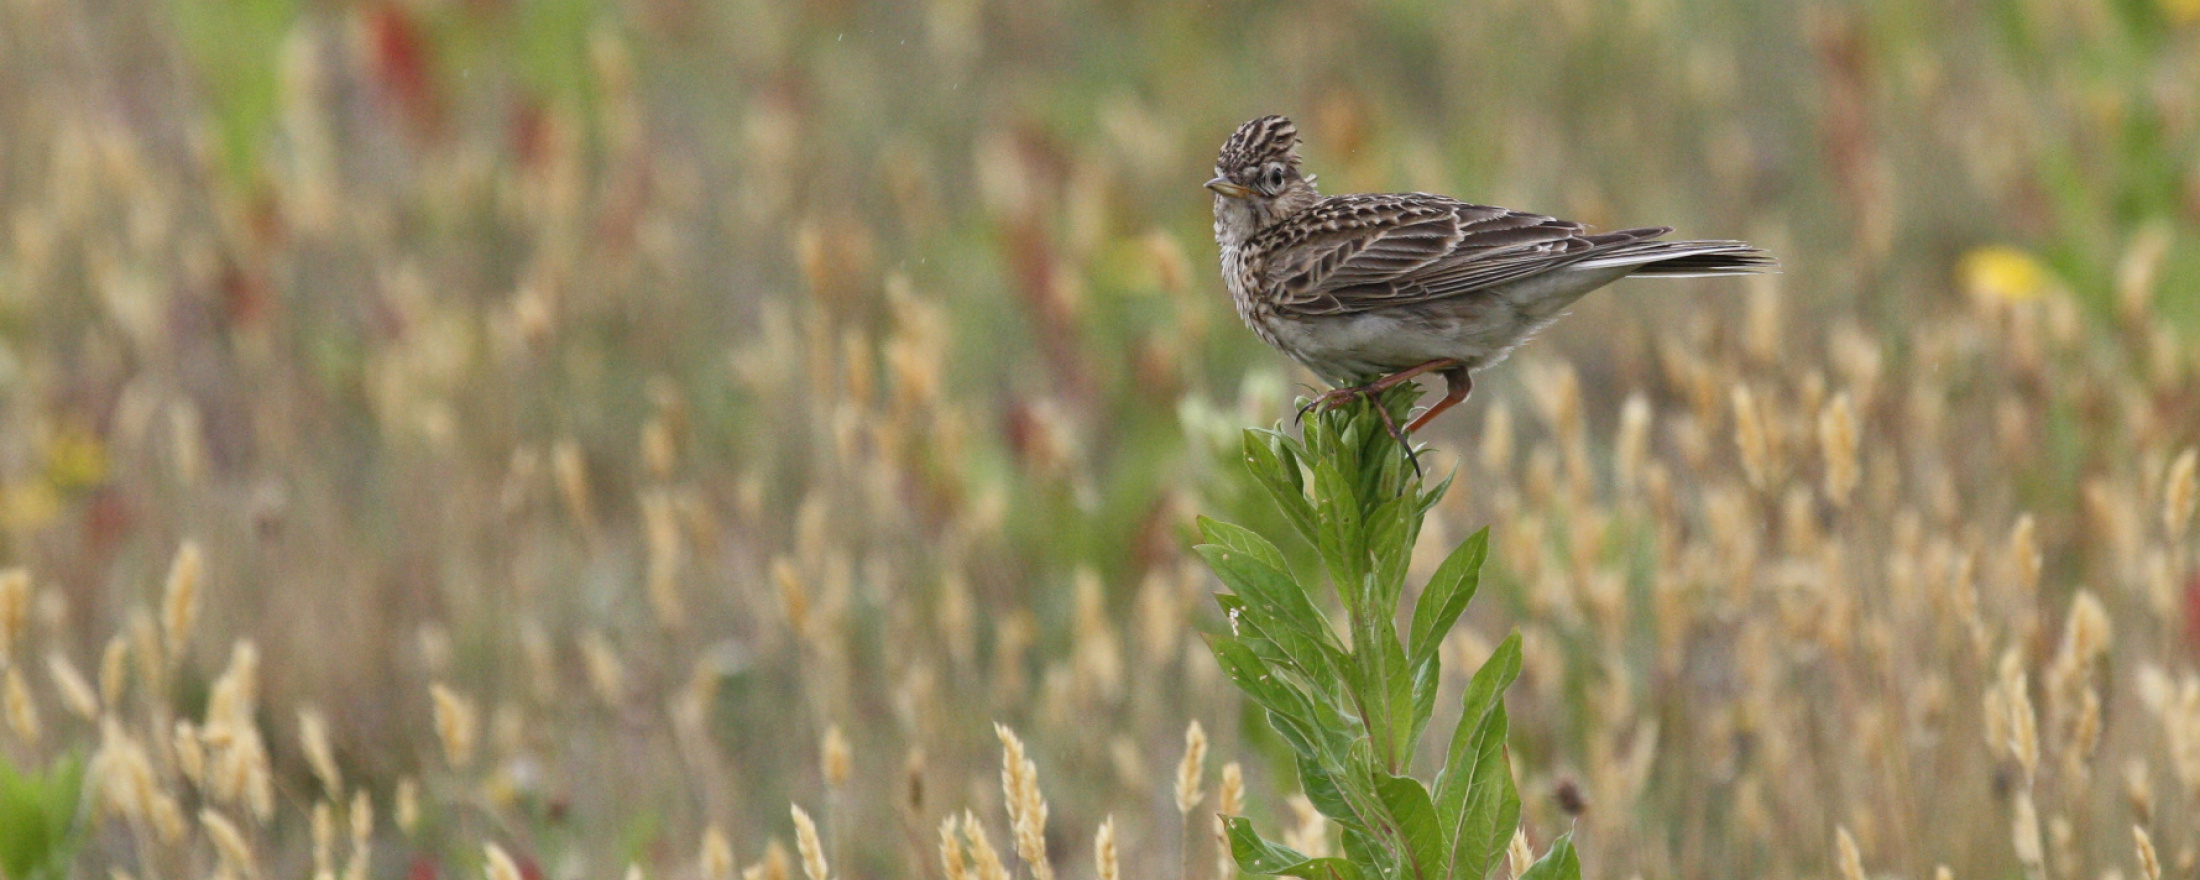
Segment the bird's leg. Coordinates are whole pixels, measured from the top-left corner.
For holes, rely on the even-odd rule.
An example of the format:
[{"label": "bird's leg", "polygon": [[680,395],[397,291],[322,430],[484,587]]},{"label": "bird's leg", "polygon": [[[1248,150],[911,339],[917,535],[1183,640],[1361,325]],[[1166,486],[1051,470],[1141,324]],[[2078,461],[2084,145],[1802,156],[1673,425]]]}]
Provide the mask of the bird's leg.
[{"label": "bird's leg", "polygon": [[1441,374],[1447,379],[1447,392],[1444,397],[1408,424],[1405,430],[1409,434],[1417,431],[1438,415],[1466,399],[1473,389],[1473,381],[1470,373],[1462,364],[1442,370]]},{"label": "bird's leg", "polygon": [[1380,378],[1367,384],[1333,389],[1318,396],[1299,409],[1295,419],[1302,419],[1305,414],[1318,406],[1324,409],[1333,409],[1361,396],[1374,396],[1431,371],[1460,369],[1462,365],[1460,361],[1450,358],[1438,358]]}]

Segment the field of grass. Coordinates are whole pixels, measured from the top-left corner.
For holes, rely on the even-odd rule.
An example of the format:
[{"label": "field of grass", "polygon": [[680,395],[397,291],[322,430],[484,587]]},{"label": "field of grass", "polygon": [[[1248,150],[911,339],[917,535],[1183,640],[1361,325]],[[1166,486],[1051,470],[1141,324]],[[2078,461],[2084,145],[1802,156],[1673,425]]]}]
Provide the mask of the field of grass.
[{"label": "field of grass", "polygon": [[[2200,3],[2193,0],[1179,3],[1162,0],[358,0],[0,0],[0,872],[7,880],[334,877],[346,880],[785,880],[822,861],[832,877],[944,880],[942,822],[1023,877],[1002,787],[1007,726],[1048,806],[1041,847],[1063,878],[1220,878],[1213,812],[1225,808],[1309,852],[1337,845],[1302,798],[1286,745],[1231,688],[1198,636],[1225,627],[1193,545],[1196,513],[1288,533],[1236,461],[1240,428],[1275,424],[1312,379],[1238,326],[1216,272],[1205,180],[1220,140],[1252,115],[1292,114],[1326,191],[1428,189],[1617,227],[1670,224],[1687,237],[1752,239],[1785,267],[1756,280],[1627,281],[1587,299],[1422,436],[1455,486],[1430,518],[1411,584],[1476,528],[1492,530],[1481,599],[1444,646],[1446,700],[1511,628],[1524,636],[1509,752],[1536,851],[1570,827],[1590,876],[2150,880],[2200,877],[2200,531],[2193,519],[2200,424]],[[1311,547],[1283,548],[1303,576],[1320,570]]]}]

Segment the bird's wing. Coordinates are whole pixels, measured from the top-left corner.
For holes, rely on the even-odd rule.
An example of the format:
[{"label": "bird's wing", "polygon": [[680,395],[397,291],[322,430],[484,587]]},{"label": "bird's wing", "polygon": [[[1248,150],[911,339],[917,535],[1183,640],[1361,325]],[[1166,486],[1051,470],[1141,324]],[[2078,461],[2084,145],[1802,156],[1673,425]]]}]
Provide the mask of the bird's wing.
[{"label": "bird's wing", "polygon": [[1560,268],[1609,249],[1664,234],[1664,229],[1644,229],[1589,236],[1580,224],[1541,215],[1462,202],[1433,194],[1357,194],[1326,199],[1268,232],[1266,276],[1279,295],[1278,311],[1303,316],[1344,314],[1466,295],[1506,282]]}]

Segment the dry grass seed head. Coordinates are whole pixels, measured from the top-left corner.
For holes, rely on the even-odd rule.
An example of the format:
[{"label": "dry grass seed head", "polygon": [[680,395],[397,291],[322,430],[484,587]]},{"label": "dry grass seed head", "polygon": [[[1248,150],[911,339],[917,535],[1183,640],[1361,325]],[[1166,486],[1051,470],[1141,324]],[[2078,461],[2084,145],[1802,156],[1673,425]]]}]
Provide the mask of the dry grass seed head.
[{"label": "dry grass seed head", "polygon": [[1770,475],[1771,458],[1770,441],[1763,413],[1748,386],[1737,383],[1732,389],[1731,396],[1735,425],[1735,437],[1745,475],[1752,486],[1761,490],[1766,488]]},{"label": "dry grass seed head", "polygon": [[1534,861],[1533,851],[1524,827],[1518,827],[1511,838],[1507,848],[1507,858],[1509,870],[1515,879],[1522,877]]},{"label": "dry grass seed head", "polygon": [[643,513],[647,548],[646,593],[660,625],[667,630],[676,631],[682,628],[687,618],[684,599],[679,588],[685,556],[673,500],[667,490],[657,489],[644,492],[639,505]]},{"label": "dry grass seed head", "polygon": [[2200,447],[2186,447],[2168,468],[2164,484],[2162,519],[2166,533],[2173,540],[2181,538],[2194,516],[2196,498],[2200,498]]},{"label": "dry grass seed head", "polygon": [[471,764],[475,751],[479,733],[479,717],[472,703],[445,685],[436,684],[431,687],[435,728],[448,764],[454,769],[463,769]]},{"label": "dry grass seed head", "polygon": [[420,816],[419,805],[418,784],[412,777],[404,777],[398,781],[394,796],[393,818],[400,831],[409,836],[415,833],[418,828]]},{"label": "dry grass seed head", "polygon": [[317,708],[307,707],[298,712],[298,725],[300,744],[310,767],[328,797],[336,797],[344,788],[340,771],[337,766],[328,736],[326,719]]},{"label": "dry grass seed head", "polygon": [[735,861],[731,846],[727,838],[716,824],[705,827],[702,835],[698,855],[698,869],[702,880],[734,880]]},{"label": "dry grass seed head", "polygon": [[2073,599],[2062,645],[2062,652],[2068,662],[2081,666],[2092,663],[2108,650],[2113,634],[2110,619],[2104,605],[2090,590],[2080,590]]},{"label": "dry grass seed head", "polygon": [[104,704],[111,707],[119,705],[128,681],[129,641],[127,637],[118,633],[110,638],[102,653],[99,676],[100,696]]},{"label": "dry grass seed head", "polygon": [[1828,498],[1836,507],[1846,508],[1853,492],[1861,478],[1856,419],[1853,403],[1846,392],[1834,396],[1822,407],[1818,422],[1818,433],[1825,467],[1824,488]]},{"label": "dry grass seed head", "polygon": [[[259,876],[253,851],[243,834],[233,822],[210,807],[201,811],[200,821],[223,864],[250,880]],[[509,880],[519,880],[516,876]]]},{"label": "dry grass seed head", "polygon": [[1175,786],[1175,802],[1180,814],[1188,815],[1203,799],[1202,781],[1207,739],[1203,729],[1197,720],[1193,720],[1187,727],[1185,735],[1186,748],[1177,770]]},{"label": "dry grass seed head", "polygon": [[198,543],[187,538],[179,546],[167,575],[162,604],[162,627],[167,656],[171,662],[180,657],[196,619],[204,562]]},{"label": "dry grass seed head", "polygon": [[500,846],[493,842],[484,844],[484,871],[486,880],[523,880],[524,876],[514,859]]},{"label": "dry grass seed head", "polygon": [[32,581],[29,571],[24,568],[11,568],[0,572],[0,663],[5,663],[11,658],[17,645],[21,643],[27,628]]},{"label": "dry grass seed head", "polygon": [[371,850],[375,813],[371,796],[366,790],[360,790],[353,795],[348,812],[351,827],[350,850],[342,880],[367,880],[371,863]]},{"label": "dry grass seed head", "polygon": [[1837,864],[1841,880],[1868,880],[1863,868],[1860,851],[1854,838],[1846,826],[1837,826],[1836,845]]},{"label": "dry grass seed head", "polygon": [[1094,855],[1097,880],[1119,880],[1120,871],[1117,847],[1115,824],[1111,814],[1100,825],[1096,833]]},{"label": "dry grass seed head", "polygon": [[2039,820],[2030,789],[2026,788],[2017,792],[2014,799],[2012,814],[2012,839],[2013,849],[2020,863],[2035,875],[2043,869],[2044,851]]},{"label": "dry grass seed head", "polygon": [[967,880],[967,872],[962,844],[958,834],[958,818],[952,814],[941,821],[939,828],[939,849],[945,880]]},{"label": "dry grass seed head", "polygon": [[2042,556],[2038,543],[2036,520],[2027,512],[2019,517],[2012,529],[2008,544],[2008,561],[2018,596],[2030,597],[2037,588],[2043,564]]},{"label": "dry grass seed head", "polygon": [[809,626],[810,608],[808,593],[802,577],[793,560],[781,556],[772,563],[772,573],[791,631],[799,641],[806,641]]},{"label": "dry grass seed head", "polygon": [[569,515],[583,532],[590,535],[595,534],[595,520],[586,462],[579,445],[569,437],[558,441],[552,448],[552,465],[555,482]]},{"label": "dry grass seed head", "polygon": [[828,727],[822,738],[820,749],[821,772],[827,785],[836,789],[845,784],[852,772],[852,762],[849,742],[837,723]]},{"label": "dry grass seed head", "polygon": [[1632,490],[1640,485],[1642,470],[1647,451],[1649,434],[1654,418],[1652,407],[1647,397],[1638,390],[1630,393],[1622,405],[1619,426],[1614,443],[1613,457],[1615,478],[1619,486]]},{"label": "dry grass seed head", "polygon": [[1217,801],[1217,812],[1213,822],[1213,833],[1216,850],[1216,877],[1220,880],[1230,880],[1237,875],[1237,867],[1229,841],[1227,817],[1243,813],[1243,799],[1244,787],[1242,769],[1238,762],[1229,762],[1222,768]]},{"label": "dry grass seed head", "polygon": [[1048,806],[1037,784],[1035,763],[1028,757],[1021,739],[1008,726],[995,724],[996,732],[1003,746],[1002,783],[1010,817],[1016,851],[1031,869],[1036,880],[1053,880],[1053,871],[1046,851],[1045,830],[1048,817]]},{"label": "dry grass seed head", "polygon": [[2029,696],[2026,676],[2020,671],[2012,681],[2005,682],[2004,695],[2008,712],[2009,750],[2025,774],[2025,783],[2028,789],[2036,775],[2040,752],[2036,715]]},{"label": "dry grass seed head", "polygon": [[2124,793],[2126,802],[2138,823],[2145,824],[2152,821],[2154,809],[2154,798],[2151,782],[2151,769],[2143,758],[2134,757],[2127,760],[2123,768]]},{"label": "dry grass seed head", "polygon": [[763,858],[758,862],[744,869],[742,873],[743,880],[790,880],[792,872],[792,865],[784,845],[775,837],[766,842]]},{"label": "dry grass seed head", "polygon": [[592,630],[579,637],[579,646],[590,683],[598,698],[607,709],[617,710],[624,704],[627,687],[624,665],[608,640],[600,631]]},{"label": "dry grass seed head", "polygon": [[4,684],[0,684],[0,699],[4,699],[8,725],[25,744],[36,745],[40,740],[42,729],[39,713],[20,672],[20,667],[10,665],[4,673]]},{"label": "dry grass seed head", "polygon": [[159,790],[149,754],[114,717],[107,717],[101,721],[101,744],[90,760],[87,775],[95,813],[110,813],[134,821],[144,821],[148,815],[148,793]]},{"label": "dry grass seed head", "polygon": [[790,811],[795,829],[797,850],[800,855],[804,871],[809,880],[829,880],[829,868],[818,831],[813,820],[799,805],[790,805]]},{"label": "dry grass seed head", "polygon": [[966,810],[961,824],[961,828],[969,844],[969,854],[977,880],[1008,880],[1009,875],[997,851],[992,845],[986,832],[973,813]]},{"label": "dry grass seed head", "polygon": [[100,699],[91,686],[65,654],[58,651],[48,652],[47,661],[49,675],[66,708],[86,721],[96,721],[101,711]]},{"label": "dry grass seed head", "polygon": [[2150,836],[2143,826],[2135,824],[2132,828],[2137,859],[2140,867],[2141,876],[2147,880],[2161,880],[2161,867],[2158,855]]}]

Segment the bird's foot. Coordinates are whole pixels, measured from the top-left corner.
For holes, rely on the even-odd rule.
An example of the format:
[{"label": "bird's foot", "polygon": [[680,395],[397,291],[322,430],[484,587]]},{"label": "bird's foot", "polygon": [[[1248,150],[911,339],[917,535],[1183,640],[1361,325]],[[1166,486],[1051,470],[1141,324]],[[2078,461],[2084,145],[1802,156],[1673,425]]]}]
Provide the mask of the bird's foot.
[{"label": "bird's foot", "polygon": [[[1332,389],[1313,398],[1299,408],[1293,423],[1301,422],[1307,413],[1316,410],[1329,411],[1362,398],[1373,399],[1379,418],[1387,431],[1404,449],[1417,478],[1425,477],[1417,455],[1405,431],[1401,429],[1387,407],[1377,398],[1401,381],[1399,375],[1395,375],[1362,385]],[[1406,374],[1404,378],[1410,379],[1412,374]]]},{"label": "bird's foot", "polygon": [[1294,424],[1301,422],[1308,413],[1319,409],[1325,412],[1348,404],[1359,398],[1379,394],[1382,389],[1375,388],[1376,382],[1367,384],[1333,389],[1315,396],[1299,407],[1294,418]]}]

